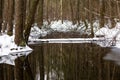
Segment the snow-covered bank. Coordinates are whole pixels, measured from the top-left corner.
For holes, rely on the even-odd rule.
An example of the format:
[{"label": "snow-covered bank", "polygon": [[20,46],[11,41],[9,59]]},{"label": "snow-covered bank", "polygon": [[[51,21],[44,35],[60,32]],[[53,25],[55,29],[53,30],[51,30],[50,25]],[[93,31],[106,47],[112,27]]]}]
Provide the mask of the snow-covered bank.
[{"label": "snow-covered bank", "polygon": [[[65,20],[62,25],[62,21],[60,20],[56,21],[52,21],[48,26],[48,24],[47,22],[44,22],[44,24],[42,28],[40,30],[36,24],[33,28],[32,26],[31,33],[29,39],[29,40],[34,39],[38,39],[40,37],[46,36],[47,34],[54,33],[55,31],[64,33],[73,31],[75,32],[79,32],[79,34],[83,35],[81,34],[85,34],[90,35],[91,33],[91,28],[90,23],[87,22],[88,26],[86,29],[85,23],[81,21],[80,24],[80,25],[75,24],[74,26],[71,21]],[[111,45],[114,41],[113,39],[115,38],[116,47],[120,47],[119,44],[120,46],[120,40],[119,42],[120,38],[120,33],[119,35],[120,31],[120,22],[117,22],[116,26],[114,28],[110,29],[110,24],[106,24],[105,27],[101,28],[99,28],[99,20],[96,20],[93,24],[93,28],[95,35],[95,39],[98,35],[100,36],[101,35],[105,38],[106,42],[106,45]],[[100,44],[102,43],[97,43]]]},{"label": "snow-covered bank", "polygon": [[111,42],[115,42],[115,46],[114,47],[120,48],[120,23],[117,23],[115,27],[111,29],[110,30],[109,26],[106,25],[105,27],[99,29],[95,34],[95,36],[99,35],[103,35],[106,40],[111,40]]},{"label": "snow-covered bank", "polygon": [[[44,21],[44,23],[42,27],[41,28],[40,30],[37,25],[38,24],[34,24],[34,25],[31,30],[31,33],[29,39],[33,38],[37,38],[46,36],[46,35],[51,33],[54,32],[52,33],[57,32],[63,32],[64,33],[74,31],[75,32],[79,32],[79,34],[86,34],[90,35],[91,29],[90,23],[87,22],[88,24],[87,28],[85,24],[85,23],[81,21],[80,20],[80,25],[76,24],[72,24],[72,21],[66,20],[63,21],[63,24],[61,20],[57,20],[59,21],[51,21],[51,22],[49,25],[47,21]],[[99,28],[99,23],[97,19],[93,24],[94,30],[94,34]]]},{"label": "snow-covered bank", "polygon": [[13,36],[9,36],[5,34],[4,34],[0,36],[0,63],[5,63],[9,64],[14,65],[14,61],[17,57],[24,56],[28,55],[31,51],[32,53],[32,49],[26,45],[25,47],[17,46],[14,42],[14,34]]},{"label": "snow-covered bank", "polygon": [[[84,23],[85,22],[80,22],[80,25],[75,24],[74,26],[71,21],[65,20],[62,25],[62,21],[60,20],[58,21],[52,21],[48,26],[48,24],[45,20],[44,24],[40,30],[37,25],[36,23],[33,27],[32,27],[29,39],[29,41],[33,41],[37,40],[41,37],[43,37],[47,35],[48,34],[56,32],[62,32],[64,33],[74,31],[74,32],[78,32],[78,34],[85,34],[90,35],[91,31],[91,28],[90,23],[86,22],[88,23],[88,25],[87,29]],[[14,42],[14,34],[13,36],[9,36],[5,34],[1,35],[0,36],[0,63],[6,63],[14,65],[14,61],[18,56],[27,55],[33,50],[31,48],[27,46],[23,47],[17,46]],[[99,29],[99,21],[96,20],[93,24],[95,36],[99,35],[103,35],[105,37],[99,38],[95,38],[97,37],[91,38],[88,39],[92,41],[97,41],[95,43],[100,45],[103,46],[107,46],[105,47],[111,46],[112,42],[114,41],[116,45],[115,47],[116,47],[120,48],[120,33],[119,35],[120,31],[120,23],[117,23],[116,27],[115,25],[115,28],[110,29],[108,25],[107,25],[104,27]],[[68,39],[63,39],[61,40],[65,40],[63,41],[68,40],[69,44],[71,42],[75,43],[74,41],[76,41],[76,43],[86,43],[84,40],[86,40],[86,38],[81,38],[78,40],[79,39],[75,38],[70,40]],[[48,40],[52,42],[50,43],[54,43],[55,40]],[[60,38],[59,40],[58,38],[57,43],[60,42]],[[83,42],[79,42],[79,40],[82,40],[84,41]],[[102,41],[99,41],[100,40],[102,39]],[[97,42],[98,39],[99,42]],[[115,42],[114,40],[115,38]],[[106,41],[103,41],[104,40]]]}]

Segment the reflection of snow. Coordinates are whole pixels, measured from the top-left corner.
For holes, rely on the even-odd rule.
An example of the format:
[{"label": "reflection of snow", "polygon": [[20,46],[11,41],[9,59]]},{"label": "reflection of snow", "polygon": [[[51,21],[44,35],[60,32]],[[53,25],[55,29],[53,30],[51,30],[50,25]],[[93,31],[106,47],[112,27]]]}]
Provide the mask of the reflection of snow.
[{"label": "reflection of snow", "polygon": [[21,56],[25,56],[29,54],[32,50],[31,48],[26,45],[25,47],[21,47],[16,45],[14,42],[14,36],[9,36],[4,34],[0,36],[0,63],[5,63],[9,64],[14,65],[14,61],[17,57]]},{"label": "reflection of snow", "polygon": [[120,65],[120,48],[114,48],[110,50],[112,51],[111,52],[107,54],[104,58],[106,60],[108,60],[113,61],[119,65]]},{"label": "reflection of snow", "polygon": [[[51,23],[49,24],[45,21],[44,20],[44,24],[41,28],[40,30],[37,25],[36,23],[33,27],[32,27],[29,39],[29,43],[33,43],[33,44],[37,42],[39,40],[40,40],[39,38],[45,36],[50,33],[53,32],[54,34],[54,31],[63,32],[76,31],[81,33],[79,34],[88,34],[88,36],[91,32],[91,27],[89,22],[87,21],[86,21],[88,26],[86,26],[84,22],[82,22],[81,20],[80,25],[75,24],[74,26],[71,21],[65,20],[64,19],[63,24],[61,20],[57,20],[59,21],[51,21]],[[113,39],[116,35],[116,47],[119,47],[120,49],[120,33],[119,35],[120,29],[120,23],[117,23],[115,27],[116,28],[109,29],[108,25],[107,25],[104,27],[99,29],[99,20],[96,20],[93,24],[95,35],[95,36],[100,35],[104,35],[104,37],[100,38],[82,38],[66,39],[60,39],[62,40],[58,39],[54,40],[54,39],[45,40],[41,39],[41,40],[41,42],[45,42],[44,41],[52,43],[65,43],[63,42],[68,43],[90,43],[93,41],[94,41],[93,43],[99,44],[99,45],[103,47],[106,46],[110,46],[111,44],[110,40],[114,40]],[[32,49],[27,46],[23,47],[17,46],[14,42],[14,34],[13,36],[9,36],[4,34],[0,36],[0,63],[9,63],[10,59],[12,61],[14,61],[13,57],[11,57],[13,54],[18,55],[23,54],[21,55],[26,55],[26,53],[23,53],[27,51],[32,51]],[[13,64],[13,62],[10,63]],[[15,57],[17,57],[16,55]],[[91,41],[88,41],[89,40]]]}]

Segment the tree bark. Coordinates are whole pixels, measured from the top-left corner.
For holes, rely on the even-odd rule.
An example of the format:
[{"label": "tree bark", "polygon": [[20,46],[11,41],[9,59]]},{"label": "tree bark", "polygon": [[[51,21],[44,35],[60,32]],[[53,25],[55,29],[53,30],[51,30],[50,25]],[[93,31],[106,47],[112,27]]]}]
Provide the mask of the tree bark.
[{"label": "tree bark", "polygon": [[25,40],[27,44],[29,36],[31,29],[32,25],[34,22],[34,18],[37,7],[37,6],[39,2],[39,0],[33,0],[31,8],[26,20],[26,22],[24,34]]},{"label": "tree bark", "polygon": [[15,40],[14,38],[15,43],[19,46],[22,45],[20,46],[24,45],[23,42],[24,44],[23,37],[23,1],[25,0],[15,0]]},{"label": "tree bark", "polygon": [[71,18],[74,25],[75,23],[74,15],[73,11],[72,0],[70,0],[70,4],[71,14]]},{"label": "tree bark", "polygon": [[80,16],[79,15],[80,11],[79,7],[80,9],[80,0],[77,0],[77,5],[76,16],[76,20],[78,23],[79,26],[80,24]]},{"label": "tree bark", "polygon": [[100,13],[100,28],[104,27],[105,21],[105,17],[104,19],[105,13],[105,0],[102,0],[100,3],[100,8],[101,6]]},{"label": "tree bark", "polygon": [[62,24],[63,22],[63,0],[60,0],[61,8],[60,6],[61,12],[60,11],[61,18]]},{"label": "tree bark", "polygon": [[2,11],[3,7],[3,0],[0,0],[0,32],[1,34],[2,24],[2,15],[3,11],[2,13],[3,9]]},{"label": "tree bark", "polygon": [[2,32],[6,32],[5,31],[7,27],[8,17],[8,0],[4,0],[3,13],[3,23],[2,28]]},{"label": "tree bark", "polygon": [[116,14],[115,9],[115,2],[114,1],[110,1],[111,6],[110,4],[111,8],[111,11],[110,9],[111,13],[110,19],[111,23],[111,28],[114,28],[115,26],[115,19],[114,21],[115,17],[115,12]]},{"label": "tree bark", "polygon": [[3,68],[3,64],[0,64],[0,79],[3,80],[4,80],[4,73]]},{"label": "tree bark", "polygon": [[15,75],[15,80],[24,80],[23,77],[23,61],[20,60],[20,58],[17,58],[15,61],[15,68],[14,72],[15,70],[14,74],[15,72],[14,77]]},{"label": "tree bark", "polygon": [[38,15],[37,18],[38,16],[37,22],[40,29],[43,24],[43,6],[44,0],[40,0],[39,2],[38,11]]},{"label": "tree bark", "polygon": [[[94,33],[93,26],[93,20],[92,22],[93,19],[92,14],[91,12],[89,16],[91,17],[89,17],[90,19],[91,33],[91,37],[94,37]],[[89,10],[92,11],[92,2],[93,1],[89,0]]]},{"label": "tree bark", "polygon": [[40,80],[44,80],[44,47],[43,46],[45,45],[42,45],[40,46],[41,50],[39,56],[39,64],[40,76]]},{"label": "tree bark", "polygon": [[11,36],[13,35],[13,21],[14,9],[14,0],[7,0],[9,1],[8,4],[9,8],[8,6],[8,23],[7,30],[7,34]]}]

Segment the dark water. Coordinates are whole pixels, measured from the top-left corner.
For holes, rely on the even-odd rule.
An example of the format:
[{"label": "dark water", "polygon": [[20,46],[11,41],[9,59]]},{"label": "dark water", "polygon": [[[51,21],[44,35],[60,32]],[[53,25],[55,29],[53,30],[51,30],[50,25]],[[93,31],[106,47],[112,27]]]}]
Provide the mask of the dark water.
[{"label": "dark water", "polygon": [[101,48],[100,46],[93,44],[40,44],[42,45],[37,45],[31,46],[34,50],[28,57],[24,57],[17,60],[16,59],[16,64],[15,68],[12,66],[4,64],[0,65],[0,80],[15,80],[14,77],[15,77],[19,80],[60,80],[120,80],[120,66],[114,63],[113,61],[104,59],[104,58],[107,54],[111,52],[109,48]]}]

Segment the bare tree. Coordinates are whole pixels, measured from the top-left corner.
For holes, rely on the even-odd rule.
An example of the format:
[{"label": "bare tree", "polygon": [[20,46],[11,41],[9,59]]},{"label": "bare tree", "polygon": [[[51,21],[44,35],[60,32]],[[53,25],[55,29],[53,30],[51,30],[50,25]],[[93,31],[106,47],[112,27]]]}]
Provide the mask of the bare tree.
[{"label": "bare tree", "polygon": [[105,21],[105,17],[104,19],[105,13],[105,0],[101,0],[100,3],[100,8],[101,6],[100,13],[100,27],[104,27]]},{"label": "bare tree", "polygon": [[[94,14],[90,13],[89,16],[91,29],[91,37],[94,37],[93,24],[93,20],[92,22],[93,18],[92,15]],[[92,11],[92,2],[93,1],[89,0],[89,10]]]},{"label": "bare tree", "polygon": [[7,14],[8,10],[8,3],[9,1],[8,0],[4,0],[3,13],[3,20],[2,31],[5,32],[7,26],[8,18],[8,12]]},{"label": "bare tree", "polygon": [[73,11],[72,0],[70,0],[70,4],[71,14],[71,19],[74,25],[74,16]]},{"label": "bare tree", "polygon": [[60,7],[61,11],[60,14],[61,16],[61,20],[63,24],[63,0],[60,0],[61,8]]},{"label": "bare tree", "polygon": [[116,7],[115,1],[110,0],[111,11],[110,9],[111,12],[110,17],[111,24],[111,28],[114,28],[115,26],[115,19],[114,21],[115,17],[115,12],[116,14],[115,9],[115,5]]},{"label": "bare tree", "polygon": [[0,32],[1,34],[2,24],[2,13],[3,9],[2,11],[3,7],[3,0],[0,0]]},{"label": "bare tree", "polygon": [[79,17],[80,13],[79,15],[80,11],[80,0],[77,0],[77,5],[76,16],[76,20],[78,23],[79,26],[80,24],[80,15]]},{"label": "bare tree", "polygon": [[21,45],[21,46],[25,44],[23,44],[24,42],[23,38],[24,40],[23,35],[23,1],[25,0],[15,0],[15,40],[14,40],[17,45]]},{"label": "bare tree", "polygon": [[34,18],[37,7],[37,6],[39,2],[39,0],[32,0],[32,2],[28,16],[26,17],[26,21],[24,33],[25,41],[28,42],[29,35],[31,30],[32,25],[34,22]]},{"label": "bare tree", "polygon": [[39,2],[38,9],[38,14],[37,18],[38,16],[37,21],[39,27],[40,29],[43,24],[43,6],[44,0],[40,0]]},{"label": "bare tree", "polygon": [[11,36],[12,34],[13,36],[13,17],[14,13],[13,15],[14,11],[14,0],[8,0],[8,23],[7,30],[7,34]]}]

